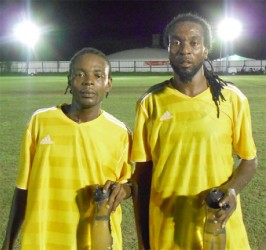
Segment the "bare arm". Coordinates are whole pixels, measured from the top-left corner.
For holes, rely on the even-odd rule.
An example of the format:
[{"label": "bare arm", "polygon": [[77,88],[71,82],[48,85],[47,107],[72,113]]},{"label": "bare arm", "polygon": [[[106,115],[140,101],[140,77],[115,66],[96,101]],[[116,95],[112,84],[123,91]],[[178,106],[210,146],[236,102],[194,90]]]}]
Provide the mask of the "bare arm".
[{"label": "bare arm", "polygon": [[151,186],[152,172],[152,165],[153,165],[151,161],[148,162],[136,163],[136,168],[132,178],[133,180],[133,193],[132,193],[134,208],[136,224],[138,237],[139,249],[150,249],[149,240],[149,206]]},{"label": "bare arm", "polygon": [[240,159],[240,162],[229,181],[220,187],[222,189],[220,190],[225,190],[225,195],[223,199],[222,199],[220,203],[220,207],[224,207],[226,204],[230,204],[230,209],[227,211],[221,210],[218,215],[219,219],[224,221],[224,225],[236,208],[237,203],[236,200],[236,195],[240,193],[244,187],[248,184],[254,175],[256,171],[257,165],[257,158],[255,158],[251,160],[246,160]]},{"label": "bare arm", "polygon": [[240,159],[240,162],[238,166],[234,172],[232,178],[224,185],[228,188],[234,188],[236,192],[236,194],[240,193],[243,188],[248,184],[254,175],[256,171],[257,165],[257,158],[255,158],[251,160],[246,160]]},{"label": "bare arm", "polygon": [[6,250],[13,249],[13,246],[19,231],[24,219],[26,207],[27,195],[27,190],[23,190],[18,188],[15,188],[10,214],[4,242],[3,245],[2,250]]}]

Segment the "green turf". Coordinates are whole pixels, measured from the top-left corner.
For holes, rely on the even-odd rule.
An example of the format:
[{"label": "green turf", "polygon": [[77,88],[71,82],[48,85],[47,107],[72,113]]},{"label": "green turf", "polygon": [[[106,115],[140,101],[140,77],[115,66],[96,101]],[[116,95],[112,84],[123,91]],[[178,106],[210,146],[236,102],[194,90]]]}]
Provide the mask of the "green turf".
[{"label": "green turf", "polygon": [[[7,222],[17,171],[17,164],[19,153],[20,142],[24,126],[32,113],[39,108],[54,106],[60,103],[70,102],[71,98],[70,94],[64,95],[64,92],[67,82],[66,76],[52,76],[14,77],[11,76],[7,77],[0,77],[0,121],[1,125],[0,136],[0,181],[1,185],[0,192],[0,246],[2,243]],[[266,155],[265,145],[266,131],[266,103],[265,99],[266,87],[266,76],[223,76],[224,79],[234,82],[248,97],[250,102],[253,125],[254,136],[258,150],[259,168],[256,175],[249,185],[242,191],[242,205],[245,223],[247,228],[251,246],[253,250],[257,250],[266,249],[266,197],[265,193]],[[128,124],[133,130],[135,114],[135,104],[137,100],[146,89],[153,84],[158,83],[170,77],[170,75],[165,74],[149,75],[122,74],[113,76],[113,88],[111,93],[108,98],[104,101],[103,108]],[[128,250],[137,249],[136,237],[132,207],[132,201],[128,200],[123,204],[124,218],[123,223],[124,249]],[[15,249],[18,249],[18,242]]]}]

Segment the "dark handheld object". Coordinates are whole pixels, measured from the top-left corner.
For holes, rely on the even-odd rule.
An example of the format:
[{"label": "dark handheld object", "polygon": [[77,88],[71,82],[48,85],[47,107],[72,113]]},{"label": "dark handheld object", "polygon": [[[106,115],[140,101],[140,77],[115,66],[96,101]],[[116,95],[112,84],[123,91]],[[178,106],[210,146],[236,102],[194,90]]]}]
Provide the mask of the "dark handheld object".
[{"label": "dark handheld object", "polygon": [[110,190],[109,190],[105,193],[103,192],[103,188],[97,186],[95,189],[93,195],[95,203],[96,202],[102,201],[108,198],[110,194]]},{"label": "dark handheld object", "polygon": [[[220,200],[224,197],[224,193],[219,190],[214,188],[215,189],[211,189],[211,190],[207,196],[205,202],[206,200],[206,203],[209,207],[214,209],[218,209],[220,208],[219,204]],[[224,210],[226,210],[230,209],[230,205],[228,204],[227,204],[221,208]]]}]

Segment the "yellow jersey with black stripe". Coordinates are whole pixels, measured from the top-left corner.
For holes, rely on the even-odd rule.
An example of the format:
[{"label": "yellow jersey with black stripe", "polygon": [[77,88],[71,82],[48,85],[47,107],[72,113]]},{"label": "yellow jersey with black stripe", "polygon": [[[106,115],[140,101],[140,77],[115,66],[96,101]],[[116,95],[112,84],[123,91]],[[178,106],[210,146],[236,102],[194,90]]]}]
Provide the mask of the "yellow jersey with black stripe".
[{"label": "yellow jersey with black stripe", "polygon": [[[132,175],[132,166],[129,160],[129,154],[132,140],[131,135],[125,124],[103,110],[99,117],[91,121],[79,124],[68,118],[59,106],[40,110],[34,113],[25,131],[21,148],[19,175],[16,183],[17,187],[28,191],[26,213],[22,231],[22,249],[29,250],[45,249],[50,250],[90,249],[91,241],[90,235],[93,205],[92,190],[95,185],[104,185],[107,180],[111,180],[122,183],[127,181]],[[111,216],[111,226],[113,241],[113,249],[122,249],[122,239],[120,226],[122,217],[120,205]]]},{"label": "yellow jersey with black stripe", "polygon": [[[220,115],[217,119],[217,108],[214,102],[209,88],[194,97],[190,97],[181,93],[172,86],[171,81],[166,81],[152,87],[137,104],[137,113],[134,132],[131,159],[136,162],[152,161],[153,163],[150,203],[150,242],[152,250],[202,249],[203,239],[203,228],[205,217],[205,209],[203,203],[207,189],[219,186],[230,178],[234,170],[233,150],[241,159],[253,159],[256,155],[256,150],[252,134],[250,114],[248,100],[238,88],[229,84],[222,89],[222,93],[226,100],[219,104]],[[249,244],[243,222],[239,197],[238,198],[238,206],[226,225],[227,237],[227,249],[249,249]]]}]

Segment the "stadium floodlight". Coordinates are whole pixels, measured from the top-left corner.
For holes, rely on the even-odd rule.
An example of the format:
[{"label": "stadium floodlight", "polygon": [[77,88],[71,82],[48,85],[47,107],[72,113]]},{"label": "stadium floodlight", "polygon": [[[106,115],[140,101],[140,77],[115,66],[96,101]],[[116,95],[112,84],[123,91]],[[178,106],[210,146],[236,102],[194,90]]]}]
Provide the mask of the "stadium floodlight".
[{"label": "stadium floodlight", "polygon": [[32,22],[30,20],[26,20],[20,23],[15,26],[14,31],[14,35],[15,39],[23,43],[27,48],[27,52],[26,69],[26,73],[29,74],[29,62],[30,58],[31,50],[33,50],[35,45],[39,39],[40,35],[40,31],[36,25]]},{"label": "stadium floodlight", "polygon": [[[240,22],[236,19],[232,18],[226,18],[219,23],[218,30],[218,36],[219,36],[221,40],[220,51],[220,62],[221,72],[222,70],[222,64],[221,60],[222,56],[222,46],[223,42],[233,41],[234,40],[240,35],[242,30],[242,26]],[[227,69],[227,52],[226,54],[226,71]]]},{"label": "stadium floodlight", "polygon": [[225,41],[231,41],[238,37],[240,34],[242,30],[242,26],[240,22],[237,20],[232,18],[228,18],[226,19],[225,19],[219,24],[218,29],[218,33],[220,38]]},{"label": "stadium floodlight", "polygon": [[31,48],[33,48],[39,39],[40,35],[40,32],[38,28],[35,24],[28,20],[18,24],[15,28],[14,31],[15,38],[20,41],[28,47]]}]

